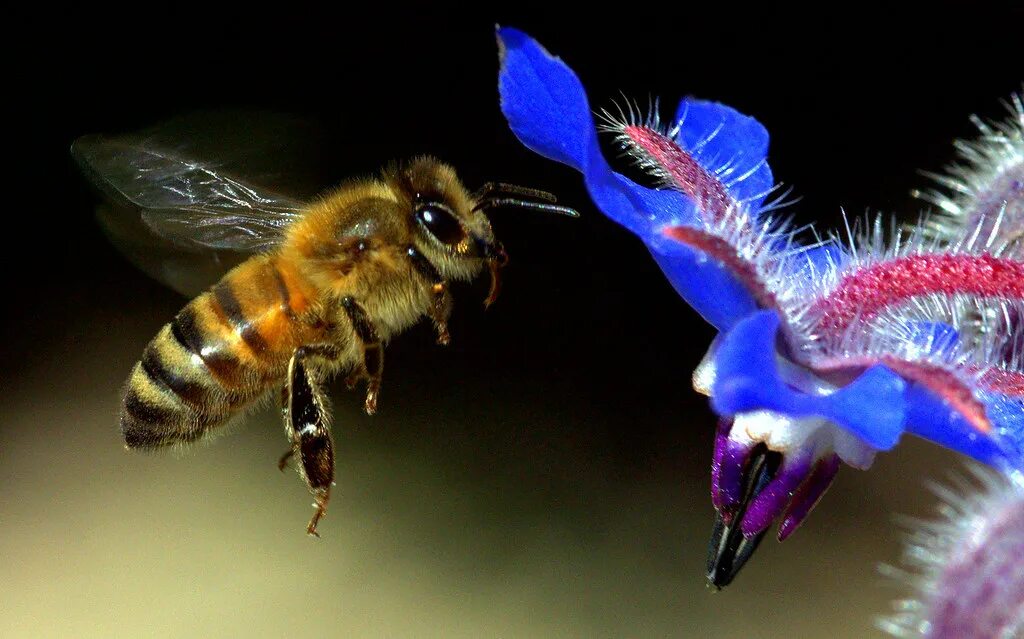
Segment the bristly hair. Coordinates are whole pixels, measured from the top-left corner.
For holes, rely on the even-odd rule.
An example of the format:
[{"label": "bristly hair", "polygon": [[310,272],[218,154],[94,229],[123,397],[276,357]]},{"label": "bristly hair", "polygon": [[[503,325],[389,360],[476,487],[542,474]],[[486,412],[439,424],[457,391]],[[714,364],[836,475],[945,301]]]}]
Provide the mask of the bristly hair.
[{"label": "bristly hair", "polygon": [[958,637],[1019,637],[1024,630],[1024,572],[1020,572],[1018,562],[1024,551],[1024,481],[1019,473],[1004,475],[972,464],[969,468],[971,479],[954,475],[951,487],[932,485],[932,490],[941,500],[938,520],[903,519],[906,535],[901,567],[882,565],[879,572],[910,587],[913,592],[911,597],[894,601],[892,614],[876,619],[876,627],[898,638],[928,637],[947,639]]},{"label": "bristly hair", "polygon": [[933,296],[962,297],[1011,301],[1024,299],[1024,283],[1015,279],[1024,275],[1024,267],[1013,255],[1012,242],[1000,237],[1000,220],[996,220],[988,235],[980,234],[980,226],[971,233],[951,243],[935,238],[919,226],[908,230],[897,226],[894,219],[887,226],[880,214],[871,221],[849,223],[844,214],[846,236],[830,235],[831,244],[845,249],[838,258],[828,260],[826,266],[794,302],[795,306],[786,310],[788,315],[799,320],[795,327],[801,336],[804,347],[832,339],[853,325],[862,325],[876,315],[887,314],[913,303],[916,298]]},{"label": "bristly hair", "polygon": [[975,115],[970,118],[980,135],[973,140],[958,140],[954,143],[959,160],[947,167],[944,173],[922,172],[937,184],[938,188],[911,191],[913,195],[938,207],[938,213],[930,219],[923,228],[928,234],[945,242],[957,242],[975,228],[987,233],[987,226],[1000,217],[1010,218],[1010,223],[1003,223],[1004,240],[1019,239],[1024,229],[1024,104],[1021,93],[1012,95],[1009,101],[1003,103],[1010,116],[1002,121],[985,121]]},{"label": "bristly hair", "polygon": [[822,245],[820,240],[807,246],[797,238],[811,227],[794,227],[788,217],[778,218],[770,214],[795,202],[789,199],[791,189],[784,190],[777,184],[763,191],[740,198],[733,196],[733,189],[765,166],[764,158],[744,168],[738,155],[725,159],[707,156],[706,147],[722,130],[724,123],[720,123],[687,148],[680,139],[688,109],[667,129],[661,121],[658,99],[649,99],[647,109],[623,95],[625,105],[614,103],[613,110],[603,109],[597,113],[599,131],[612,134],[616,143],[636,166],[659,181],[662,188],[680,190],[693,201],[698,211],[699,228],[673,227],[662,229],[663,234],[704,252],[728,265],[752,291],[763,307],[785,309],[802,290],[797,282],[814,278],[804,254]]},{"label": "bristly hair", "polygon": [[[740,198],[733,197],[729,192],[764,167],[767,161],[763,158],[749,167],[741,167],[739,154],[726,158],[707,155],[707,145],[719,135],[726,123],[722,122],[688,147],[682,143],[681,134],[688,113],[686,108],[670,129],[662,124],[658,98],[649,99],[647,109],[642,109],[639,103],[624,96],[625,108],[613,102],[615,113],[608,109],[603,109],[595,114],[598,120],[598,131],[613,135],[615,143],[636,166],[659,181],[662,187],[680,190],[691,198],[699,208],[703,221],[714,221],[734,208],[748,208],[754,216],[783,208],[794,203],[797,199],[789,200],[791,189],[783,190],[783,184],[775,184],[763,191]],[[774,194],[773,198],[765,203],[764,199]]]}]

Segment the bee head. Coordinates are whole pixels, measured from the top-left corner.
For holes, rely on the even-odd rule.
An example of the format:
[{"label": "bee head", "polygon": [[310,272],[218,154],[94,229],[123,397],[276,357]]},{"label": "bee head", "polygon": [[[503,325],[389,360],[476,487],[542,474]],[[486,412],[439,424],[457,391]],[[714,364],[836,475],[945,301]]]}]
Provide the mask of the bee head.
[{"label": "bee head", "polygon": [[574,210],[556,205],[554,196],[545,192],[499,183],[489,183],[471,194],[460,181],[451,167],[433,158],[421,156],[404,167],[387,171],[386,180],[407,199],[418,248],[435,266],[446,279],[469,280],[476,276],[485,265],[490,269],[491,289],[485,304],[489,305],[496,298],[500,284],[499,271],[509,260],[504,248],[495,238],[490,222],[485,212],[490,209],[502,207],[515,207],[554,212],[576,217]]}]

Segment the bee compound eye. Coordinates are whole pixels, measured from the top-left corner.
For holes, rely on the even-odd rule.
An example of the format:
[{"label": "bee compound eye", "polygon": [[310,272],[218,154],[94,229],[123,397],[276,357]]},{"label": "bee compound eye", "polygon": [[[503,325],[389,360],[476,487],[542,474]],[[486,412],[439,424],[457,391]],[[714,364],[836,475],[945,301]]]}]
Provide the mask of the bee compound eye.
[{"label": "bee compound eye", "polygon": [[454,245],[461,241],[465,235],[461,225],[445,205],[430,202],[420,205],[416,210],[415,214],[416,218],[423,227],[440,242],[447,245]]}]

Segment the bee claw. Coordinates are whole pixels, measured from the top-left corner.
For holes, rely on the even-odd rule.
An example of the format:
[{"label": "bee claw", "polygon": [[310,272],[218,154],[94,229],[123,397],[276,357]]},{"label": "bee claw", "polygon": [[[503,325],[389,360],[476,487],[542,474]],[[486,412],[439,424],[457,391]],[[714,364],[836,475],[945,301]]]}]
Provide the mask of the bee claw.
[{"label": "bee claw", "polygon": [[320,520],[326,513],[327,506],[330,496],[329,488],[315,494],[315,501],[313,505],[317,510],[312,517],[307,527],[307,535],[319,538],[320,536],[317,530],[317,527]]},{"label": "bee claw", "polygon": [[487,309],[496,301],[501,289],[501,282],[500,269],[504,267],[509,262],[507,253],[499,245],[495,253],[488,259],[487,263],[490,274],[490,286],[488,294],[484,301],[484,308]]},{"label": "bee claw", "polygon": [[278,462],[278,468],[280,472],[284,472],[288,465],[289,460],[294,454],[294,449],[290,449],[281,456]]}]

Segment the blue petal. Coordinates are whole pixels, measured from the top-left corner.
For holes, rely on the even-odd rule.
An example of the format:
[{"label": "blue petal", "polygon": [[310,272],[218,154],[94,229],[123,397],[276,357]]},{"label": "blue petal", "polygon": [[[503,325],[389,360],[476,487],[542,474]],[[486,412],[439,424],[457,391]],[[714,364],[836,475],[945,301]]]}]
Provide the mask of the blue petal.
[{"label": "blue petal", "polygon": [[[988,464],[997,465],[1008,460],[1019,459],[1021,442],[1011,442],[1001,441],[999,437],[980,432],[960,413],[952,409],[947,402],[924,387],[916,384],[909,384],[905,394],[907,407],[907,431]],[[1016,409],[1016,419],[1020,420],[1021,413],[1019,405]],[[990,417],[994,411],[988,410]],[[1014,446],[1019,447],[1014,452]],[[998,423],[999,419],[992,419]]]},{"label": "blue petal", "polygon": [[723,104],[686,98],[682,101],[677,109],[672,131],[677,143],[713,174],[721,170],[729,171],[722,179],[731,195],[737,200],[751,203],[755,209],[774,185],[772,173],[766,160],[769,143],[768,131],[757,120]]},{"label": "blue petal", "polygon": [[773,311],[761,311],[743,320],[723,337],[716,355],[716,379],[712,391],[712,403],[717,413],[727,416],[754,410],[770,410],[796,417],[821,417],[854,434],[876,449],[887,450],[896,444],[903,430],[905,411],[903,396],[906,384],[901,378],[882,366],[871,367],[852,383],[829,395],[819,396],[795,390],[786,383],[780,373],[776,348],[779,319]]},{"label": "blue petal", "polygon": [[499,78],[499,87],[502,109],[512,129],[525,145],[541,155],[582,170],[590,156],[598,153],[596,133],[583,86],[572,70],[559,59],[551,55],[537,42],[519,30],[511,28],[500,28],[498,32],[500,57],[502,68]]},{"label": "blue petal", "polygon": [[[973,424],[941,397],[922,385],[908,381],[905,397],[907,408],[907,431],[989,464],[1021,458],[1024,451],[1024,411],[1018,400],[992,393],[979,393],[979,398],[985,406],[986,414],[993,425],[993,433],[980,432]],[[921,322],[909,323],[907,338],[934,357],[955,356],[959,345],[959,332],[951,325],[941,322]]]},{"label": "blue petal", "polygon": [[710,324],[720,330],[728,330],[742,319],[758,311],[758,306],[744,285],[726,268],[717,261],[681,243],[665,238],[648,244],[653,257],[680,296]]},{"label": "blue petal", "polygon": [[[773,311],[761,311],[739,323],[722,338],[716,354],[716,381],[712,390],[712,405],[718,413],[727,416],[754,410],[770,410],[796,417],[815,416],[824,418],[856,435],[875,448],[883,450],[893,447],[904,430],[989,464],[1019,466],[1024,459],[1024,412],[1019,400],[998,395],[982,396],[987,412],[994,425],[993,433],[981,433],[946,402],[923,386],[906,381],[883,365],[871,367],[850,384],[829,395],[821,396],[805,393],[791,387],[784,379],[775,347],[779,320]],[[946,349],[955,338],[955,331],[941,323],[922,324],[931,335],[937,349]]]},{"label": "blue petal", "polygon": [[613,171],[600,151],[596,130],[583,86],[570,68],[522,32],[511,28],[501,28],[498,33],[502,64],[499,79],[502,109],[514,133],[528,147],[542,155],[573,167],[582,172],[591,198],[605,215],[637,234],[647,245],[674,287],[702,316],[719,329],[727,329],[736,321],[756,309],[752,296],[732,274],[718,263],[678,243],[666,240],[660,231],[667,226],[697,224],[697,214],[694,204],[678,191],[648,189]]}]

